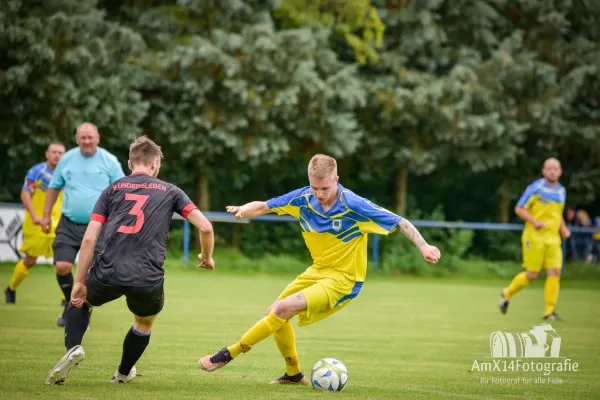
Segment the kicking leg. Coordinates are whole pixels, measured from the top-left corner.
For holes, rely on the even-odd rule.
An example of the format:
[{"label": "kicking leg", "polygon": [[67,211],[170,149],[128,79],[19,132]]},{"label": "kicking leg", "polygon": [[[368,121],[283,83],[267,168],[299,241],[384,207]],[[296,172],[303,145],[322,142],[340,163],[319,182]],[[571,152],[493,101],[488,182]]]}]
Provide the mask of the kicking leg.
[{"label": "kicking leg", "polygon": [[65,341],[65,345],[67,352],[52,369],[46,380],[46,384],[59,384],[65,381],[71,369],[78,365],[85,358],[85,352],[81,346],[82,340],[87,328],[89,320],[89,307],[87,303],[80,308],[75,307],[70,303],[66,311]]},{"label": "kicking leg", "polygon": [[250,351],[252,347],[279,330],[293,316],[307,309],[307,303],[303,294],[299,292],[285,298],[274,305],[266,317],[259,321],[243,335],[239,342],[220,351],[212,355],[206,355],[200,359],[199,364],[203,370],[211,372],[216,370],[226,365],[240,354]]},{"label": "kicking leg", "polygon": [[146,317],[135,316],[135,322],[125,337],[123,344],[123,349],[121,362],[117,370],[111,379],[111,383],[127,383],[131,381],[135,378],[137,373],[135,365],[142,355],[149,343],[151,331],[152,327],[157,315]]}]

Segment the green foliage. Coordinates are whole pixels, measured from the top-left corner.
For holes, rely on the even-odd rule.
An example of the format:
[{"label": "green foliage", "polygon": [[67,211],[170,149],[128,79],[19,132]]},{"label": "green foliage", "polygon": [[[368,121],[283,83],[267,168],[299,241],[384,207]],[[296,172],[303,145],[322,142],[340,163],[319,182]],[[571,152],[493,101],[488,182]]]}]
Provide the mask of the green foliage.
[{"label": "green foliage", "polygon": [[[429,228],[423,231],[424,238],[429,242],[434,243],[439,248],[442,256],[438,264],[430,264],[425,261],[417,248],[400,233],[395,233],[382,240],[383,252],[381,266],[385,273],[395,274],[428,275],[442,276],[455,274],[460,267],[462,260],[471,246],[474,234],[472,230],[463,229],[459,230],[436,228]],[[418,212],[411,215],[412,219],[422,219],[443,221],[445,217],[441,208],[437,208],[429,215]]]},{"label": "green foliage", "polygon": [[379,58],[378,49],[382,46],[385,27],[380,18],[377,9],[371,5],[371,0],[356,0],[350,1],[328,0],[282,0],[281,6],[274,11],[275,17],[281,22],[281,26],[285,29],[307,26],[319,29],[321,26],[331,27],[334,33],[332,40],[339,52],[345,47],[335,44],[340,43],[351,48],[355,59],[361,65],[378,62]]},{"label": "green foliage", "polygon": [[[175,183],[208,208],[222,211],[225,205],[270,198],[306,184],[306,162],[317,151],[337,156],[342,184],[386,207],[397,206],[405,188],[409,211],[420,208],[428,215],[441,204],[450,219],[492,221],[501,197],[508,211],[528,183],[538,177],[542,161],[552,155],[562,160],[569,203],[590,205],[592,216],[600,211],[600,40],[600,2],[586,1],[480,0],[476,1],[408,0],[307,1],[303,0],[151,0],[55,0],[43,3],[31,0],[7,0],[0,13],[0,152],[3,163],[0,178],[0,201],[17,201],[23,177],[28,167],[42,160],[44,147],[52,140],[63,140],[71,148],[76,125],[87,120],[97,123],[102,135],[101,144],[126,161],[128,140],[143,131],[161,143],[165,156],[161,177]],[[302,254],[300,235],[289,226],[268,227],[256,223],[242,228],[241,252],[252,257],[284,251]],[[518,240],[510,236],[477,233],[469,254],[494,259],[518,258]],[[470,242],[470,233],[436,234],[425,231],[456,252]],[[392,236],[399,246],[387,246],[394,258],[411,257],[419,259],[401,237]],[[230,227],[218,226],[221,246],[239,239]],[[451,272],[455,261],[450,258],[442,270]],[[391,269],[413,262],[389,263]]]}]

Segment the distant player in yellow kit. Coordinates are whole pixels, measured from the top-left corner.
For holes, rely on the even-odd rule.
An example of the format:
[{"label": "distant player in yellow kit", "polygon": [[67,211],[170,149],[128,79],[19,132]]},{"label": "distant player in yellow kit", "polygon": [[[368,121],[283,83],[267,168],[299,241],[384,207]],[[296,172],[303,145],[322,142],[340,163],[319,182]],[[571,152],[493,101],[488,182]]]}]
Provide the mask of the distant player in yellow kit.
[{"label": "distant player in yellow kit", "polygon": [[52,245],[55,235],[56,226],[60,218],[60,211],[62,203],[62,194],[52,210],[55,222],[50,233],[44,233],[40,225],[48,186],[52,178],[56,166],[65,152],[65,146],[58,142],[52,142],[45,151],[46,162],[35,165],[28,171],[21,193],[21,199],[25,207],[25,218],[22,228],[24,241],[20,251],[25,254],[25,258],[19,261],[15,266],[10,284],[5,291],[6,304],[16,304],[16,290],[28,274],[30,269],[36,264],[37,258],[42,256],[49,258],[53,256]]},{"label": "distant player in yellow kit", "polygon": [[308,381],[301,371],[295,340],[295,334],[290,319],[299,314],[299,327],[319,321],[342,309],[358,296],[363,286],[367,271],[367,242],[369,233],[386,235],[399,228],[406,237],[411,240],[420,251],[425,260],[436,264],[440,257],[440,251],[427,243],[409,221],[378,206],[338,184],[336,159],[323,155],[315,155],[309,163],[308,174],[310,185],[265,202],[257,201],[240,206],[229,206],[226,210],[239,219],[245,216],[255,216],[271,212],[291,215],[298,219],[301,231],[314,263],[286,287],[267,311],[267,316],[259,321],[241,337],[240,341],[214,354],[202,357],[199,363],[204,371],[214,371],[226,365],[239,355],[250,351],[253,346],[272,335],[285,361],[285,374],[270,383],[281,384],[309,385]]},{"label": "distant player in yellow kit", "polygon": [[515,212],[526,224],[522,235],[523,263],[525,271],[518,274],[507,288],[502,291],[499,304],[500,311],[505,314],[511,298],[522,289],[537,278],[542,268],[546,270],[544,319],[553,321],[562,320],[556,313],[556,305],[559,293],[561,272],[563,262],[562,239],[568,239],[571,233],[564,223],[563,214],[566,195],[566,189],[558,182],[562,172],[560,162],[554,158],[549,158],[544,163],[542,171],[543,178],[537,180],[529,186],[516,205]]}]

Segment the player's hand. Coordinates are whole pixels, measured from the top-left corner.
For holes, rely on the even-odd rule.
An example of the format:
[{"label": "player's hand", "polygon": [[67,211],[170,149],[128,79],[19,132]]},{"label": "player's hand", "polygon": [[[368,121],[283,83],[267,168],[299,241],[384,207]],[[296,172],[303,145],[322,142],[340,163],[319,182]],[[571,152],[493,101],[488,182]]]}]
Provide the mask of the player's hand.
[{"label": "player's hand", "polygon": [[441,256],[440,250],[437,247],[426,244],[424,244],[419,249],[425,260],[430,263],[434,263],[434,264],[438,262]]},{"label": "player's hand", "polygon": [[43,219],[36,215],[31,215],[31,219],[33,224],[36,225],[41,225]]},{"label": "player's hand", "polygon": [[541,222],[537,221],[534,221],[532,225],[537,230],[539,230],[545,227],[545,224]]},{"label": "player's hand", "polygon": [[571,231],[566,227],[563,227],[561,230],[561,237],[564,239],[569,239],[571,235]]},{"label": "player's hand", "polygon": [[85,302],[87,294],[87,288],[84,283],[78,282],[76,282],[72,290],[71,297],[71,302],[75,307],[80,308],[82,307]]},{"label": "player's hand", "polygon": [[197,267],[199,269],[201,268],[206,269],[210,271],[214,270],[215,266],[215,263],[212,257],[205,258],[201,255],[203,254],[198,254],[198,258],[199,258],[201,262],[200,263]]},{"label": "player's hand", "polygon": [[243,206],[227,206],[226,209],[230,214],[234,215],[236,219],[240,220],[242,219],[244,215],[244,211]]},{"label": "player's hand", "polygon": [[50,233],[52,225],[52,222],[51,217],[43,217],[40,222],[41,227],[43,232],[46,233]]}]

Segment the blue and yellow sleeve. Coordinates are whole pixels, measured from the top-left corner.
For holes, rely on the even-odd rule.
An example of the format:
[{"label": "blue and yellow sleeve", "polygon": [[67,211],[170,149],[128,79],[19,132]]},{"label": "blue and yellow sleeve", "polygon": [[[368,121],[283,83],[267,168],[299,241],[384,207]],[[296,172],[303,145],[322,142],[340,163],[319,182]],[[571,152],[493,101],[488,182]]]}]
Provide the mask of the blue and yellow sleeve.
[{"label": "blue and yellow sleeve", "polygon": [[517,203],[517,207],[529,208],[538,196],[538,191],[539,185],[536,181],[535,183],[530,184],[522,195]]},{"label": "blue and yellow sleeve", "polygon": [[359,218],[357,222],[361,232],[387,235],[395,230],[402,218],[386,209],[379,206],[367,199],[361,197],[351,192],[344,192],[341,197],[342,201],[352,212],[356,213]]},{"label": "blue and yellow sleeve", "polygon": [[275,212],[279,215],[290,215],[296,218],[300,219],[300,207],[308,204],[308,200],[307,195],[310,194],[310,187],[304,187],[267,201],[267,205],[270,211]]},{"label": "blue and yellow sleeve", "polygon": [[22,189],[31,192],[33,192],[34,189],[40,172],[43,167],[43,162],[42,164],[38,164],[29,169],[26,175],[26,177]]}]

